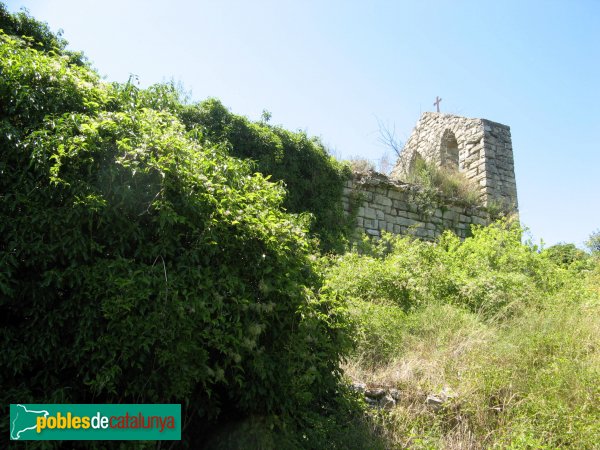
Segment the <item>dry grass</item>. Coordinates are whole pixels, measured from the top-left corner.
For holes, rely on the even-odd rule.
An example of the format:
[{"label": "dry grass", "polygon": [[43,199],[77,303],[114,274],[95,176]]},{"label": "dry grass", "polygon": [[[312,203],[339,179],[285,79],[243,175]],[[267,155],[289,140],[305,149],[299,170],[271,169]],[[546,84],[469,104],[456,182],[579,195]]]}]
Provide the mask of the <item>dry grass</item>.
[{"label": "dry grass", "polygon": [[470,205],[479,206],[483,206],[482,199],[482,194],[479,186],[465,177],[463,173],[445,167],[441,167],[419,158],[415,163],[407,178],[407,182],[419,185],[425,188],[435,189],[442,193],[444,196],[460,200]]},{"label": "dry grass", "polygon": [[435,244],[425,244],[397,238],[385,253],[379,249],[346,255],[328,273],[328,286],[347,298],[351,313],[357,323],[357,350],[343,368],[349,379],[373,386],[398,389],[397,405],[390,410],[372,410],[367,416],[373,430],[385,440],[389,448],[439,449],[480,448],[579,448],[599,448],[600,430],[600,261],[589,259],[578,265],[557,264],[545,254],[521,243],[522,235],[517,228],[500,225],[475,230],[474,236],[462,242],[449,235]]},{"label": "dry grass", "polygon": [[[389,412],[374,412],[371,418],[373,425],[391,448],[473,449],[512,446],[516,448],[554,448],[558,446],[574,446],[578,448],[592,448],[600,437],[600,390],[597,385],[600,374],[600,306],[595,302],[585,305],[574,305],[566,312],[559,303],[528,312],[527,316],[515,317],[512,323],[486,323],[475,315],[448,305],[432,305],[413,315],[411,324],[397,324],[408,329],[398,346],[398,355],[384,364],[368,365],[358,355],[343,366],[346,375],[352,380],[374,386],[400,389],[400,397],[396,406]],[[450,393],[441,410],[434,410],[425,403],[428,395],[442,396]]]}]

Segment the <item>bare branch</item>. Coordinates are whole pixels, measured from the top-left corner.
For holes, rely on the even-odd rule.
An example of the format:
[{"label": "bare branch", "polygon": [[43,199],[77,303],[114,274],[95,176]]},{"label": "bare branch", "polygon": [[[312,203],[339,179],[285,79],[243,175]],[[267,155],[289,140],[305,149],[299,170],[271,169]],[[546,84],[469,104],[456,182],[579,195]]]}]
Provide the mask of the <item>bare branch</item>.
[{"label": "bare branch", "polygon": [[402,151],[403,145],[396,137],[395,124],[393,124],[391,128],[387,125],[377,118],[379,133],[378,141],[388,148],[394,152],[397,157],[399,157]]}]

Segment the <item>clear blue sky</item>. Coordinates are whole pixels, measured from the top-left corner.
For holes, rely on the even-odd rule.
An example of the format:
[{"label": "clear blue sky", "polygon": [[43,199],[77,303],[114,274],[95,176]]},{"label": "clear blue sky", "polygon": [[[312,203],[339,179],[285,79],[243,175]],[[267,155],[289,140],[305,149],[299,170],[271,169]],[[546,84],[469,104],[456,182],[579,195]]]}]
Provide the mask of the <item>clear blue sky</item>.
[{"label": "clear blue sky", "polygon": [[377,161],[386,150],[378,141],[377,118],[395,128],[401,142],[407,139],[422,111],[432,110],[436,95],[442,96],[441,111],[487,119],[511,125],[521,217],[537,242],[541,238],[548,244],[570,241],[579,245],[600,225],[600,0],[529,1],[525,0],[429,1],[246,1],[8,0],[11,12],[25,6],[38,19],[46,22],[55,30],[61,28],[72,49],[83,50],[101,74],[111,81],[126,81],[131,73],[139,75],[142,86],[174,79],[191,91],[194,101],[216,96],[235,113],[258,119],[264,108],[272,113],[271,122],[320,136],[336,157],[358,156]]}]

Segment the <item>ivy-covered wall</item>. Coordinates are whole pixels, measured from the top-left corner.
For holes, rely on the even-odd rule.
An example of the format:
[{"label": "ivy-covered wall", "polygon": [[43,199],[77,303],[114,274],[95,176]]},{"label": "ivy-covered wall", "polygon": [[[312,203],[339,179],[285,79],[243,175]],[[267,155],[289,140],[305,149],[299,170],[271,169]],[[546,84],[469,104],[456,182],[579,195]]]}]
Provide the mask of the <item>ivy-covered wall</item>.
[{"label": "ivy-covered wall", "polygon": [[470,234],[471,225],[487,225],[490,221],[489,213],[485,209],[462,203],[457,200],[445,198],[429,190],[413,185],[392,180],[386,176],[375,172],[355,173],[352,178],[346,182],[342,199],[344,209],[348,215],[356,216],[356,225],[357,235],[364,231],[369,236],[379,237],[383,231],[399,234],[411,234],[422,239],[433,240],[447,229],[454,232],[463,239]]}]

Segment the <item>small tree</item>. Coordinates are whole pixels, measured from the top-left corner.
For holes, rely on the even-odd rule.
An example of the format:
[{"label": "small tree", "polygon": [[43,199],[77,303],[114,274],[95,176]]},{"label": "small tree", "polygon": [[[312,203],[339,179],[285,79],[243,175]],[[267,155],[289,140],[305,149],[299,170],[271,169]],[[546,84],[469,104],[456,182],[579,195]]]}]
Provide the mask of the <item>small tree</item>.
[{"label": "small tree", "polygon": [[590,235],[589,239],[585,243],[588,248],[593,252],[591,253],[600,253],[600,230],[597,230]]},{"label": "small tree", "polygon": [[584,263],[589,256],[586,252],[578,248],[572,243],[560,243],[552,246],[545,250],[546,255],[557,264],[563,266],[568,267],[573,264],[577,264],[581,267],[583,267],[582,263]]}]

